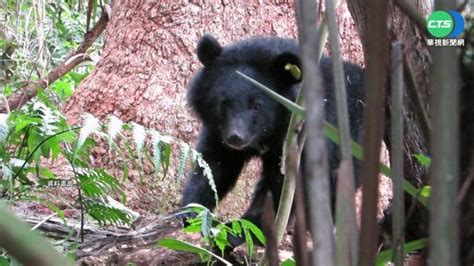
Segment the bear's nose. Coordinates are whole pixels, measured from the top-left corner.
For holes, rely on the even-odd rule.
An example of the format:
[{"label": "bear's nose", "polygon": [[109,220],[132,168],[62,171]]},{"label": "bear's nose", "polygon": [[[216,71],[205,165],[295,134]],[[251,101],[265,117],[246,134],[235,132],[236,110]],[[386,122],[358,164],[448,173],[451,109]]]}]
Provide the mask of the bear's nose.
[{"label": "bear's nose", "polygon": [[240,135],[236,134],[233,134],[229,136],[227,140],[228,143],[233,146],[240,146],[242,144],[243,140],[243,139]]}]

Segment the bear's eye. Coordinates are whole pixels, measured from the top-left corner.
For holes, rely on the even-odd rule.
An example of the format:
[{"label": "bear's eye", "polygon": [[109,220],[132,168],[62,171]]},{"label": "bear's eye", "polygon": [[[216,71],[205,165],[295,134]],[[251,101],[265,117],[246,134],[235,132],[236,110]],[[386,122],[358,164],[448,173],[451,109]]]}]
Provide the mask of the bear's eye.
[{"label": "bear's eye", "polygon": [[251,104],[251,108],[256,111],[260,111],[262,107],[260,103],[256,102],[255,102]]}]

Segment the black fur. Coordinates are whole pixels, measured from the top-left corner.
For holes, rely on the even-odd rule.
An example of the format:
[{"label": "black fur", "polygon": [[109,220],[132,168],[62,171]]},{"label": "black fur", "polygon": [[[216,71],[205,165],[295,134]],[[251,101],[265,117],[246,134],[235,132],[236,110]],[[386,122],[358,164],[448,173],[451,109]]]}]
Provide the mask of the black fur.
[{"label": "black fur", "polygon": [[[243,217],[260,226],[260,218],[266,191],[272,191],[275,210],[278,206],[283,176],[280,172],[280,166],[282,147],[291,114],[287,109],[250,83],[238,77],[235,72],[238,70],[262,83],[287,98],[295,101],[299,81],[289,71],[284,69],[286,62],[301,68],[297,43],[293,40],[273,37],[257,37],[241,41],[223,48],[213,36],[207,34],[202,37],[197,46],[198,57],[204,66],[194,76],[190,83],[187,96],[189,104],[202,122],[202,127],[197,148],[211,167],[218,193],[219,198],[223,198],[234,186],[245,163],[252,157],[260,157],[263,167],[261,177],[257,185],[249,208]],[[348,96],[348,104],[352,137],[359,143],[362,139],[363,85],[363,70],[358,66],[345,62],[344,66]],[[215,207],[214,195],[200,167],[196,167],[189,175],[183,194],[183,206],[192,203],[199,203],[211,209]],[[333,93],[331,59],[323,56],[320,63],[326,94],[325,107],[326,119],[333,124],[337,124]],[[340,158],[337,146],[328,141],[330,172],[332,192],[335,191],[335,176],[333,172],[337,168]],[[356,161],[355,166],[357,175],[360,162]]]}]

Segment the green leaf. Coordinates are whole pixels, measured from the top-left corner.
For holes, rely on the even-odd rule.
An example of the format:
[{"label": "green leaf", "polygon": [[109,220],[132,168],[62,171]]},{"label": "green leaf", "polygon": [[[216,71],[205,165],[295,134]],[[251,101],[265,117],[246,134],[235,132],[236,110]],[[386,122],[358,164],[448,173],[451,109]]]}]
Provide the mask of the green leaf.
[{"label": "green leaf", "polygon": [[260,242],[265,245],[266,244],[266,240],[264,235],[262,231],[255,225],[251,222],[247,220],[243,219],[240,219],[243,228],[245,229],[245,228],[249,229],[252,233],[254,235],[255,235]]},{"label": "green leaf", "polygon": [[225,247],[229,245],[228,243],[227,234],[227,230],[221,226],[220,225],[222,224],[219,224],[215,229],[214,227],[215,241],[215,242],[217,246],[221,252],[221,256],[223,256],[225,248]]},{"label": "green leaf", "polygon": [[164,238],[160,240],[159,240],[157,244],[159,246],[179,251],[185,251],[193,253],[198,255],[203,259],[207,261],[211,257],[212,257],[218,260],[226,265],[232,265],[231,263],[218,256],[207,250],[189,243],[179,240],[168,238]]},{"label": "green leaf", "polygon": [[423,197],[428,198],[430,198],[431,194],[431,186],[423,186],[420,191],[420,193]]},{"label": "green leaf", "polygon": [[416,154],[412,156],[419,161],[424,167],[429,167],[431,164],[431,159],[428,157],[422,154]]},{"label": "green leaf", "polygon": [[[407,243],[403,246],[404,254],[408,254],[413,252],[424,248],[427,247],[428,243],[428,239],[426,238],[425,238],[413,241]],[[376,265],[379,266],[385,266],[394,256],[394,254],[393,249],[388,249],[379,253],[376,258]]]},{"label": "green leaf", "polygon": [[237,236],[241,236],[242,232],[242,228],[240,224],[241,224],[239,219],[235,220],[232,220],[231,224],[233,233]]},{"label": "green leaf", "polygon": [[201,231],[201,220],[199,219],[193,221],[192,222],[191,219],[188,220],[189,224],[183,230],[184,232],[189,233],[200,233]]},{"label": "green leaf", "polygon": [[74,89],[74,83],[72,83],[66,79],[62,79],[55,81],[52,87],[57,94],[63,101],[67,100],[70,96],[72,96]]},{"label": "green leaf", "polygon": [[250,232],[249,229],[244,227],[243,230],[246,242],[248,255],[252,258],[253,257],[254,245],[252,237]]},{"label": "green leaf", "polygon": [[152,145],[154,157],[152,158],[154,158],[155,174],[158,174],[161,164],[162,156],[161,142],[159,133],[155,131],[153,131],[151,132],[152,138]]},{"label": "green leaf", "polygon": [[282,262],[281,266],[295,266],[296,264],[295,260],[291,258],[290,258],[286,259],[286,260]]},{"label": "green leaf", "polygon": [[165,149],[163,155],[163,162],[165,173],[166,174],[168,169],[169,169],[170,164],[171,150],[171,144],[166,143],[165,145]]},{"label": "green leaf", "polygon": [[[41,137],[39,133],[36,131],[34,130],[29,133],[27,141],[28,149],[31,152],[38,146],[41,141]],[[41,155],[41,150],[37,149],[39,150],[36,150],[32,157],[35,161],[39,160],[39,159]]]},{"label": "green leaf", "polygon": [[54,160],[58,158],[60,152],[60,148],[59,137],[56,136],[51,138],[45,143],[48,147],[51,152],[52,158]]},{"label": "green leaf", "polygon": [[83,74],[71,71],[71,72],[68,73],[71,78],[75,83],[76,86],[80,84],[84,78],[88,76],[89,74],[89,72]]},{"label": "green leaf", "polygon": [[205,238],[210,236],[210,232],[212,227],[212,216],[209,210],[207,209],[203,209],[199,215],[199,216],[201,219],[201,231],[203,235]]},{"label": "green leaf", "polygon": [[0,254],[0,266],[9,266],[10,264],[8,258],[9,257],[1,256]]}]

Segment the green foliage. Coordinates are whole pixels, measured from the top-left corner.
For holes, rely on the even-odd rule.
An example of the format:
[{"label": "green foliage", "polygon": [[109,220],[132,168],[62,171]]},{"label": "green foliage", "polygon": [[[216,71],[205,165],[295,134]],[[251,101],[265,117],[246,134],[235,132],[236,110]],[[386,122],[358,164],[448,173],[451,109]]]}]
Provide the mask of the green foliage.
[{"label": "green foliage", "polygon": [[431,163],[431,159],[428,157],[422,154],[416,154],[412,156],[425,167],[430,167]]},{"label": "green foliage", "polygon": [[[7,85],[14,90],[19,88],[27,81],[34,81],[45,75],[52,69],[60,64],[73,49],[77,48],[84,38],[86,21],[86,13],[74,9],[72,5],[67,4],[68,1],[58,1],[46,0],[43,5],[37,1],[10,1],[0,2],[0,17],[5,18],[2,24],[3,32],[2,39],[0,43],[0,54],[5,60],[0,61],[0,84]],[[85,64],[76,71],[63,78],[66,83],[69,78],[77,80],[81,75],[90,73],[91,67]],[[89,49],[88,54],[93,58],[95,58],[103,43],[101,38]],[[60,88],[64,88],[65,83],[56,85]],[[97,20],[98,13],[92,19]]]},{"label": "green foliage", "polygon": [[[427,247],[428,243],[428,239],[424,238],[423,239],[415,240],[410,242],[403,245],[404,254],[409,254]],[[388,265],[388,264],[394,257],[394,253],[393,249],[388,249],[379,253],[376,258],[376,264],[377,266],[381,266]]]},{"label": "green foliage", "polygon": [[[185,169],[184,164],[191,160],[203,167],[211,180],[213,180],[209,166],[205,163],[200,154],[183,142],[168,136],[164,136],[155,131],[151,131],[138,124],[127,124],[115,117],[110,117],[105,124],[90,114],[85,114],[81,127],[71,128],[66,122],[65,118],[41,91],[37,99],[33,100],[20,109],[0,116],[0,198],[6,198],[10,200],[31,199],[44,203],[54,211],[61,211],[44,199],[31,196],[31,193],[40,191],[46,187],[69,186],[75,186],[79,192],[78,202],[87,214],[101,224],[130,224],[133,220],[133,216],[119,203],[110,201],[110,196],[120,196],[125,202],[123,186],[116,178],[108,174],[104,169],[94,168],[90,157],[91,149],[96,146],[95,139],[105,139],[109,145],[109,152],[117,152],[122,158],[124,162],[132,160],[134,165],[142,165],[147,157],[154,164],[157,172],[161,165],[165,165],[161,172],[167,171],[170,164],[172,145],[176,143],[181,149],[178,171],[178,176],[183,177]],[[56,160],[61,157],[67,159],[73,170],[73,178],[58,177],[49,169],[43,165],[44,159]],[[124,136],[127,130],[132,135],[135,153]],[[145,148],[148,135],[153,137],[152,141],[154,147],[150,151]],[[124,153],[124,148],[117,144],[117,138],[127,147]],[[128,171],[128,166],[124,163],[123,168],[125,176]],[[156,152],[153,157],[149,155],[152,151]],[[211,182],[211,186],[215,189],[215,184]],[[134,154],[138,156],[129,156]]]},{"label": "green foliage", "polygon": [[431,186],[423,186],[420,191],[420,193],[423,197],[428,198],[431,196]]},{"label": "green foliage", "polygon": [[290,258],[286,259],[286,260],[282,262],[281,266],[295,266],[296,264],[295,260],[291,258]]},{"label": "green foliage", "polygon": [[158,245],[176,250],[187,251],[200,255],[201,259],[204,261],[209,261],[212,257],[217,257],[219,256],[214,254],[210,251],[216,246],[221,252],[220,256],[222,256],[223,258],[225,247],[232,247],[228,241],[228,235],[231,235],[235,237],[241,237],[243,236],[247,244],[247,252],[249,257],[253,257],[255,248],[253,241],[253,237],[257,238],[264,246],[266,242],[263,232],[251,222],[244,219],[233,219],[228,224],[221,221],[204,206],[197,204],[189,204],[183,208],[182,212],[175,214],[177,215],[189,212],[198,214],[195,218],[191,218],[187,220],[188,225],[183,230],[184,232],[191,233],[201,233],[203,242],[202,247],[199,247],[186,242],[172,239],[167,239],[164,241],[159,241]]},{"label": "green foliage", "polygon": [[202,261],[210,261],[212,257],[226,265],[232,265],[231,263],[218,256],[211,252],[205,249],[187,242],[175,239],[167,238],[163,238],[156,244],[159,246],[179,251],[184,251],[193,253],[199,255]]},{"label": "green foliage", "polygon": [[9,258],[9,257],[1,255],[0,256],[0,266],[8,266],[10,265]]}]

